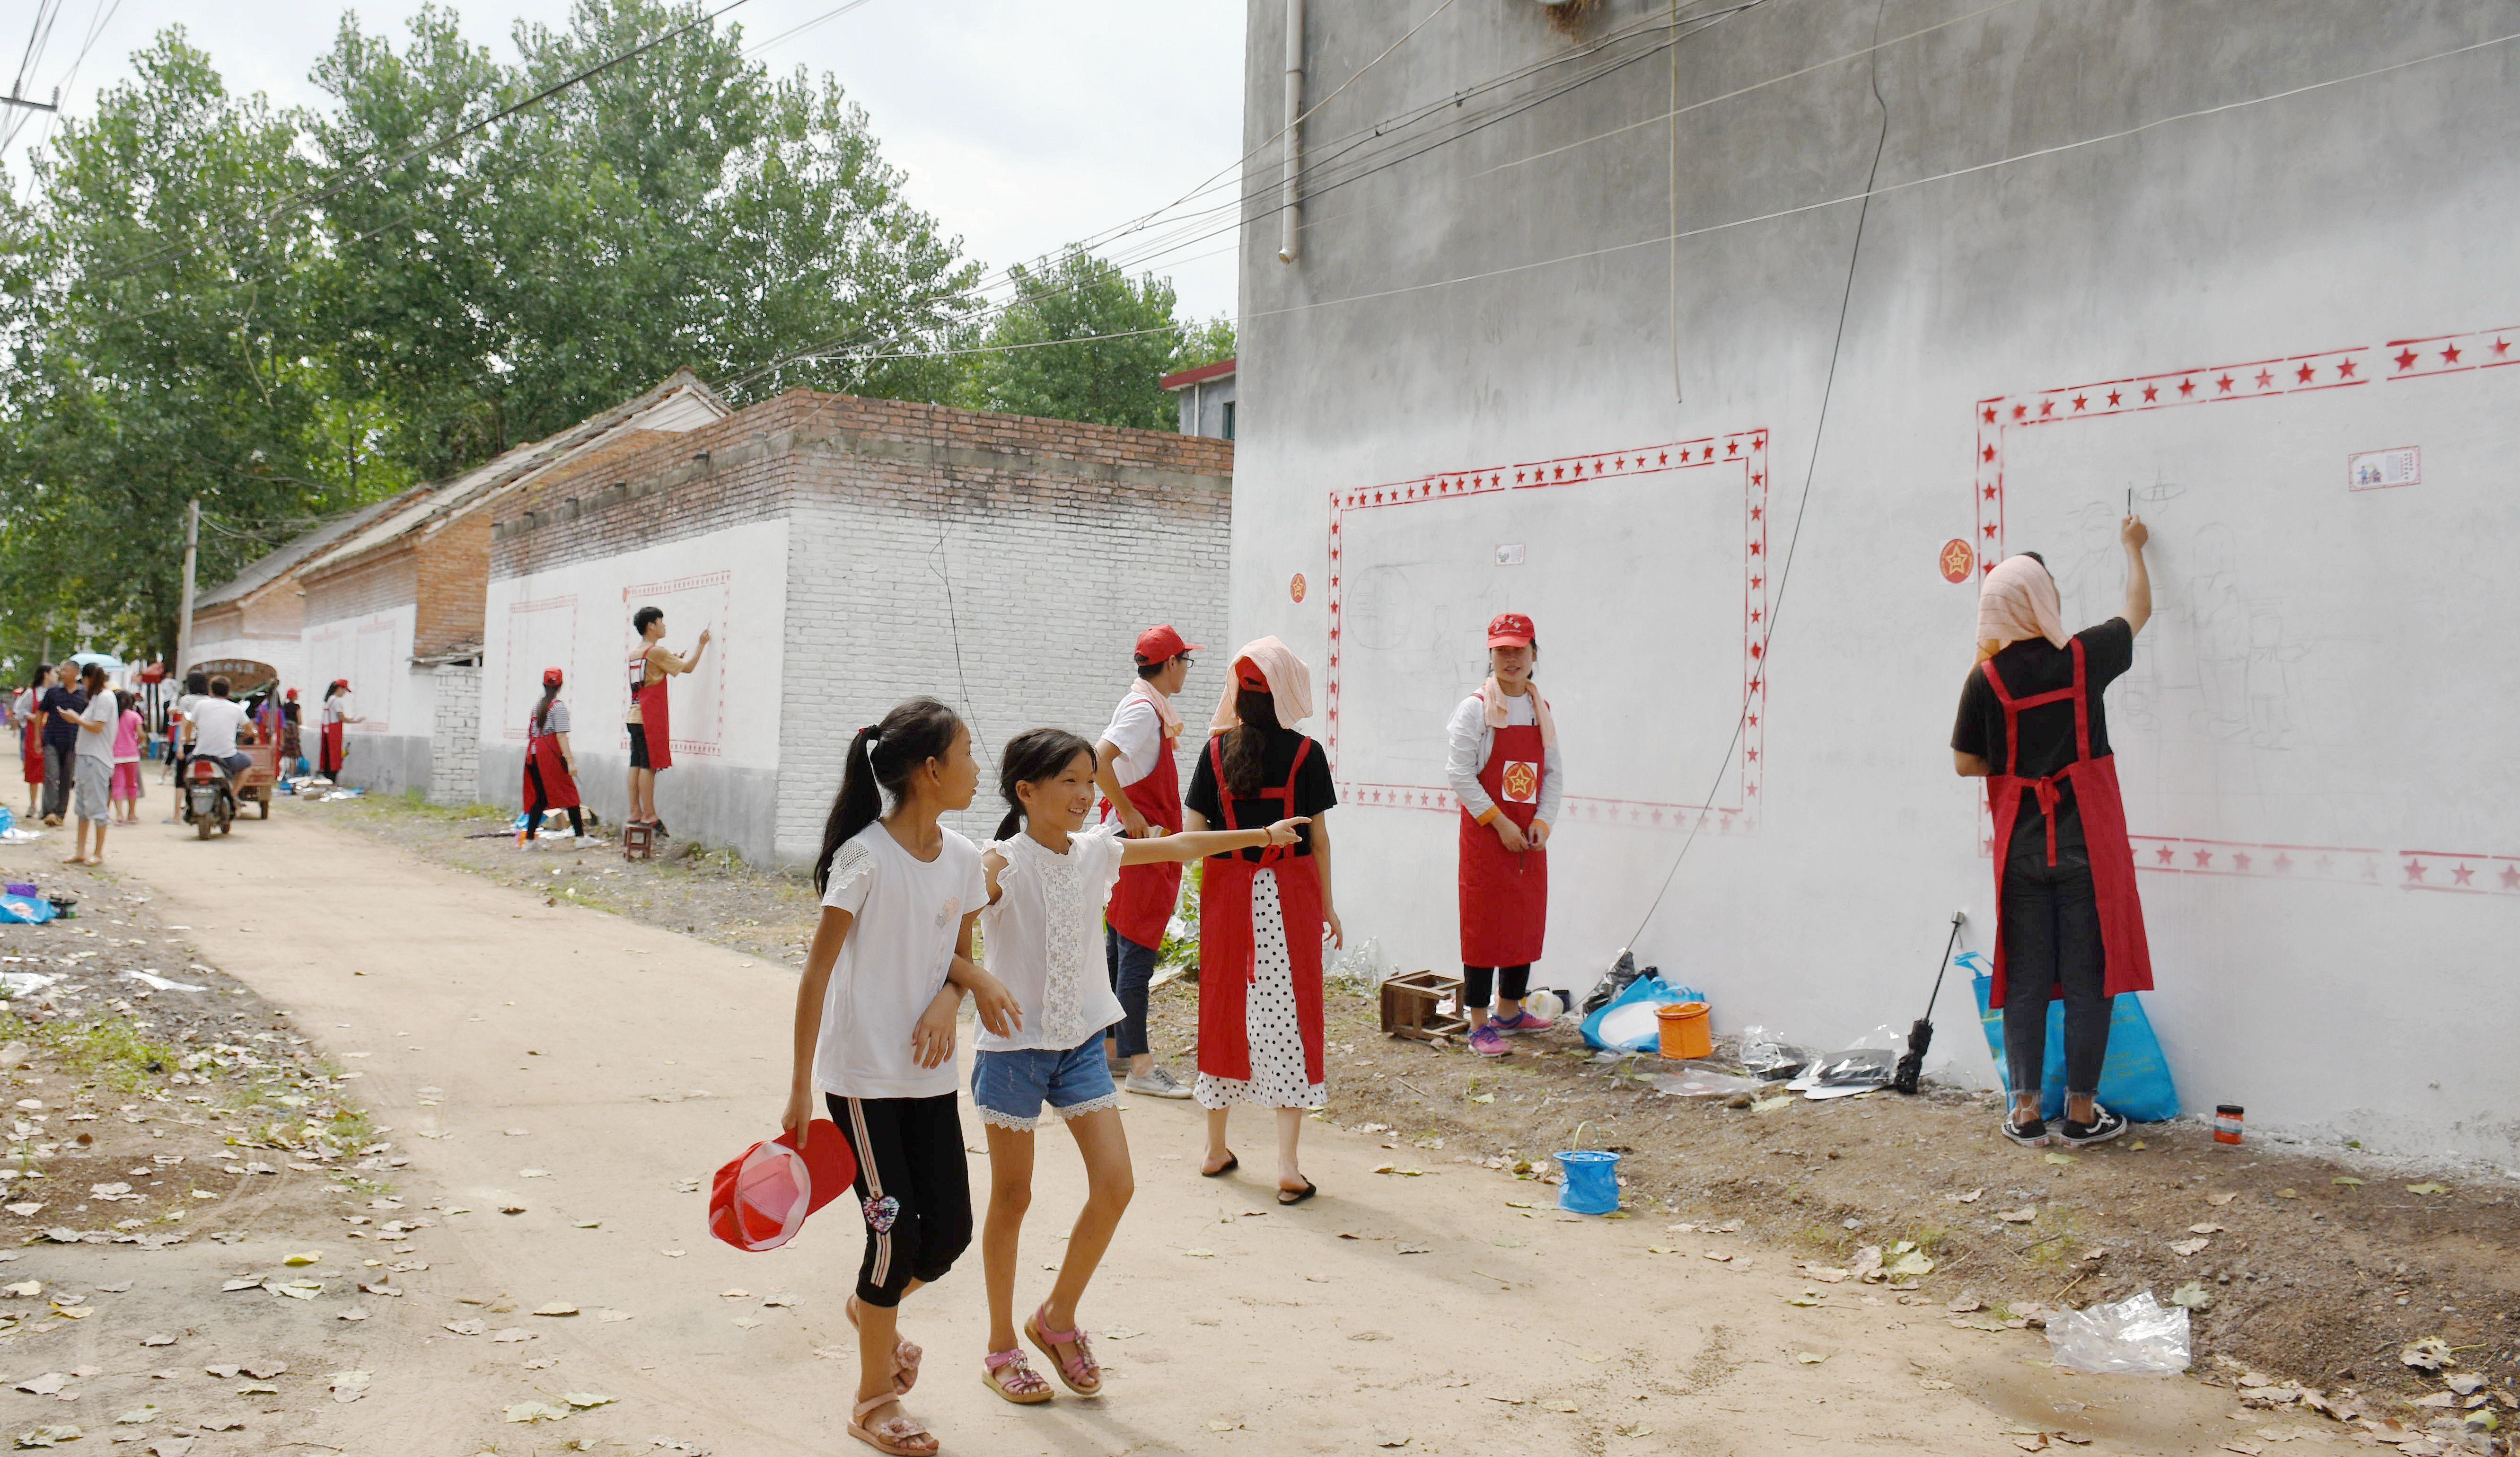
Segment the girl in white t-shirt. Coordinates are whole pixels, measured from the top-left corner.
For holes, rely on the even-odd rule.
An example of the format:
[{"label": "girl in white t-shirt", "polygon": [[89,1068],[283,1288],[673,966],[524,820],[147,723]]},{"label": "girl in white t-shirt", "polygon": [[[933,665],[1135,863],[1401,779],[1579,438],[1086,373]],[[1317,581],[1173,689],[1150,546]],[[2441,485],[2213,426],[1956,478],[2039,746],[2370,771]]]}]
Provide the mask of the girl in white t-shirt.
[{"label": "girl in white t-shirt", "polygon": [[1045,1103],[1067,1124],[1086,1164],[1090,1192],[1062,1253],[1053,1293],[1023,1323],[1022,1331],[1073,1392],[1099,1396],[1103,1381],[1075,1309],[1134,1191],[1130,1159],[1117,1108],[1118,1093],[1102,1050],[1102,1032],[1124,1016],[1105,972],[1102,933],[1103,908],[1123,865],[1181,861],[1294,840],[1299,820],[1257,828],[1127,840],[1116,822],[1084,830],[1097,794],[1095,748],[1074,734],[1044,727],[1017,736],[1005,750],[1000,786],[1011,810],[981,857],[989,897],[980,919],[994,971],[1020,1010],[1012,1032],[983,1028],[974,1061],[973,1097],[988,1139],[993,1183],[982,1241],[991,1324],[983,1380],[1009,1401],[1026,1405],[1051,1399],[1052,1388],[1029,1365],[1015,1335],[1012,1312],[1019,1232],[1031,1195],[1034,1140]]},{"label": "girl in white t-shirt", "polygon": [[847,1316],[860,1332],[860,1375],[849,1434],[885,1453],[923,1457],[939,1450],[934,1436],[898,1405],[917,1379],[921,1351],[898,1338],[896,1308],[903,1295],[944,1275],[970,1241],[971,1214],[954,1061],[960,999],[972,992],[983,1026],[1005,1036],[1021,1026],[1006,989],[970,959],[974,922],[988,894],[977,849],[938,822],[941,813],[968,807],[979,780],[968,729],[946,705],[923,697],[903,704],[853,738],[815,871],[824,906],[797,994],[791,1093],[782,1122],[805,1145],[818,1091],[857,1160],[855,1187],[866,1226],[866,1250]]}]

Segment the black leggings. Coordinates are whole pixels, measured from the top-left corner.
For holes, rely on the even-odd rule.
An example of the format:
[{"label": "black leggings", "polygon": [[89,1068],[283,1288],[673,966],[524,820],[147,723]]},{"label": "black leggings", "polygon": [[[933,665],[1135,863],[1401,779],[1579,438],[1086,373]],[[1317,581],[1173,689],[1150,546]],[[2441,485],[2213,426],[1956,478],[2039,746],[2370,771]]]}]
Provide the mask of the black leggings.
[{"label": "black leggings", "polygon": [[[533,787],[531,802],[527,804],[524,836],[528,841],[537,838],[545,815],[548,796],[538,765],[528,760],[527,773]],[[566,807],[572,834],[582,839],[584,830],[580,806],[573,804]]]},{"label": "black leggings", "polygon": [[1531,964],[1524,964],[1496,968],[1464,965],[1461,1006],[1464,1009],[1485,1009],[1490,1005],[1492,981],[1496,996],[1519,1003],[1527,994]]},{"label": "black leggings", "polygon": [[942,1278],[971,1242],[973,1222],[966,1151],[956,1093],[923,1098],[851,1099],[826,1094],[832,1117],[851,1146],[859,1167],[854,1184],[868,1231],[856,1295],[864,1304],[895,1307],[912,1279],[926,1283]]},{"label": "black leggings", "polygon": [[2066,1087],[2069,1093],[2095,1094],[2105,1059],[2113,1000],[2105,991],[2105,959],[2092,878],[2079,833],[2060,843],[2058,865],[2047,865],[2044,835],[2008,857],[2003,881],[2001,931],[2007,965],[2003,1029],[2010,1085],[2016,1093],[2036,1092],[2043,1081],[2049,1002],[2060,985],[2063,994]]}]

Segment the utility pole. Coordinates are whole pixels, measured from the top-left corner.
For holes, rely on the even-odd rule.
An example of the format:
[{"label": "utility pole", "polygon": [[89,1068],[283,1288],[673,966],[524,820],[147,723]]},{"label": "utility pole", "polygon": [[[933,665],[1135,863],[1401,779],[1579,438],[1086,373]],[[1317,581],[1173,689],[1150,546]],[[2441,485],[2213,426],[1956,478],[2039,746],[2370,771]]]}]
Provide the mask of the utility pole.
[{"label": "utility pole", "polygon": [[47,104],[26,99],[22,96],[22,85],[13,85],[10,95],[0,98],[0,105],[15,106],[31,110],[58,113],[60,92],[58,87],[54,88],[52,104]]},{"label": "utility pole", "polygon": [[184,560],[179,614],[179,630],[176,661],[173,672],[178,681],[189,668],[192,646],[200,505],[197,497],[187,502]]}]

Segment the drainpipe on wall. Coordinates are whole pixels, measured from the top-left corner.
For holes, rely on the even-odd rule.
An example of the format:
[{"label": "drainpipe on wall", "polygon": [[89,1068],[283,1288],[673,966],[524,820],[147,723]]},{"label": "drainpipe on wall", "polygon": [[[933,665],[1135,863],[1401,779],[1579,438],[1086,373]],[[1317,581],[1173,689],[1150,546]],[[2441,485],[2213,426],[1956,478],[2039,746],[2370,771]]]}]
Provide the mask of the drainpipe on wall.
[{"label": "drainpipe on wall", "polygon": [[1298,255],[1298,182],[1300,167],[1300,133],[1305,0],[1286,0],[1285,31],[1284,114],[1282,200],[1282,246],[1278,255],[1282,263],[1293,263]]}]

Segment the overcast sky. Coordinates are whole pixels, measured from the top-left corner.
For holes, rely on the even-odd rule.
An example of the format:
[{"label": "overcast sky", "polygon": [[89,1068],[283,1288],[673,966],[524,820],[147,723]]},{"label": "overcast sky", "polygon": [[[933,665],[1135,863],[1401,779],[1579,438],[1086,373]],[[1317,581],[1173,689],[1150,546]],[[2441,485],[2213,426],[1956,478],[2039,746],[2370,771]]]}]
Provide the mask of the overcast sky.
[{"label": "overcast sky", "polygon": [[[990,267],[1029,259],[1165,204],[1234,160],[1238,153],[1243,6],[1219,0],[874,0],[763,51],[756,59],[775,68],[831,72],[869,113],[886,157],[908,174],[910,197]],[[315,58],[328,48],[339,10],[316,0],[66,0],[26,93],[38,97],[65,83],[65,111],[91,114],[99,90],[130,75],[126,58],[163,27],[181,23],[237,91],[260,90],[285,107],[326,100],[306,79]],[[1185,310],[1200,318],[1235,308],[1235,271],[1229,237],[1185,250],[1213,255],[1147,265],[1175,279]],[[466,32],[511,61],[510,31],[518,19],[562,23],[568,0],[457,0]],[[742,22],[747,43],[759,43],[836,8],[843,0],[749,0],[720,23]],[[0,6],[0,88],[17,72],[32,0]],[[419,0],[365,0],[352,6],[365,27],[401,37]],[[43,127],[27,126],[4,159],[20,180],[25,149]],[[73,82],[68,72],[98,19],[106,22]]]}]

